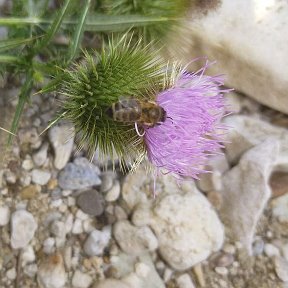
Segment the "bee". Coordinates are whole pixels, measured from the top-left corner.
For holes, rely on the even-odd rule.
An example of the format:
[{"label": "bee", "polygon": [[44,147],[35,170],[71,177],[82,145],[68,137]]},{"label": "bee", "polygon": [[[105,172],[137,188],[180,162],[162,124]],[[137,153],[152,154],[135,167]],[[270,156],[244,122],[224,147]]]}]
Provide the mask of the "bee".
[{"label": "bee", "polygon": [[107,114],[115,121],[126,123],[133,123],[143,125],[150,127],[154,127],[155,125],[159,125],[165,121],[167,116],[166,115],[166,111],[159,105],[156,102],[148,100],[141,100],[130,97],[126,98],[122,98],[117,102],[113,103],[111,107],[107,110]]}]

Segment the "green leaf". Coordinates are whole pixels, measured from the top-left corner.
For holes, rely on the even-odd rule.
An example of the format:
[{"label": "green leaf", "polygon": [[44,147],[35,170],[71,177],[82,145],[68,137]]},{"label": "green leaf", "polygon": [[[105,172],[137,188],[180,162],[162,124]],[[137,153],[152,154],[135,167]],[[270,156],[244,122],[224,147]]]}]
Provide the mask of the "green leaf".
[{"label": "green leaf", "polygon": [[87,16],[88,11],[90,6],[91,0],[86,0],[81,14],[79,18],[77,27],[76,28],[72,39],[72,43],[70,46],[68,53],[68,62],[72,61],[74,58],[76,54],[80,44],[83,36],[84,28]]}]

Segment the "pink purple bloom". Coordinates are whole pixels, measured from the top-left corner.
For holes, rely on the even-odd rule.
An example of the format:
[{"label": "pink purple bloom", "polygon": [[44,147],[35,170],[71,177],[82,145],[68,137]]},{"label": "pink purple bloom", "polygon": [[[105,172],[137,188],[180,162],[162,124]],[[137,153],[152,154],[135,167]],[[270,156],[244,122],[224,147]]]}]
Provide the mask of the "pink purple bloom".
[{"label": "pink purple bloom", "polygon": [[146,146],[149,160],[161,171],[171,172],[182,177],[191,177],[196,178],[199,173],[205,172],[205,165],[209,156],[220,152],[222,145],[224,127],[221,123],[221,119],[224,115],[226,106],[223,94],[229,90],[222,89],[223,81],[222,76],[209,76],[203,75],[208,65],[207,62],[204,68],[194,73],[183,72],[175,83],[173,87],[158,94],[156,101],[166,111],[167,115],[166,121],[157,126],[150,128],[144,126],[145,132],[144,139]]}]

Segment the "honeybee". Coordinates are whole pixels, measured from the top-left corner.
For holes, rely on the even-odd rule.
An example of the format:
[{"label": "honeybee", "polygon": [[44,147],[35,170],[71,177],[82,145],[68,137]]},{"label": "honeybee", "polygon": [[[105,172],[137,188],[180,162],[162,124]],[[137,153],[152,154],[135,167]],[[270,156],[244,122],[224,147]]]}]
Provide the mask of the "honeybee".
[{"label": "honeybee", "polygon": [[156,102],[148,100],[141,100],[130,97],[126,98],[122,98],[117,102],[112,104],[112,106],[107,110],[107,114],[115,121],[126,123],[135,123],[146,126],[150,127],[154,127],[155,125],[159,125],[166,120],[166,111],[159,105]]}]

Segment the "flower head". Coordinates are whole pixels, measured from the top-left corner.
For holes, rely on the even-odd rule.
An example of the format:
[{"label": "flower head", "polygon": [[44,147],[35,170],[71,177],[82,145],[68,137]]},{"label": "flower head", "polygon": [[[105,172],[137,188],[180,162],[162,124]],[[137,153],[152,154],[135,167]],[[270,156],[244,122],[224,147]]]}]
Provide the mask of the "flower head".
[{"label": "flower head", "polygon": [[206,172],[204,168],[208,155],[219,153],[219,150],[222,146],[222,139],[221,134],[224,128],[220,121],[224,114],[225,110],[225,103],[223,94],[229,90],[221,90],[220,86],[224,84],[221,76],[207,76],[203,75],[209,63],[205,63],[207,64],[199,71],[195,73],[182,72],[172,87],[159,93],[156,100],[159,105],[166,111],[167,115],[166,121],[153,127],[144,127],[145,131],[144,139],[149,160],[158,168],[171,172],[179,176],[196,178],[199,173]]}]

